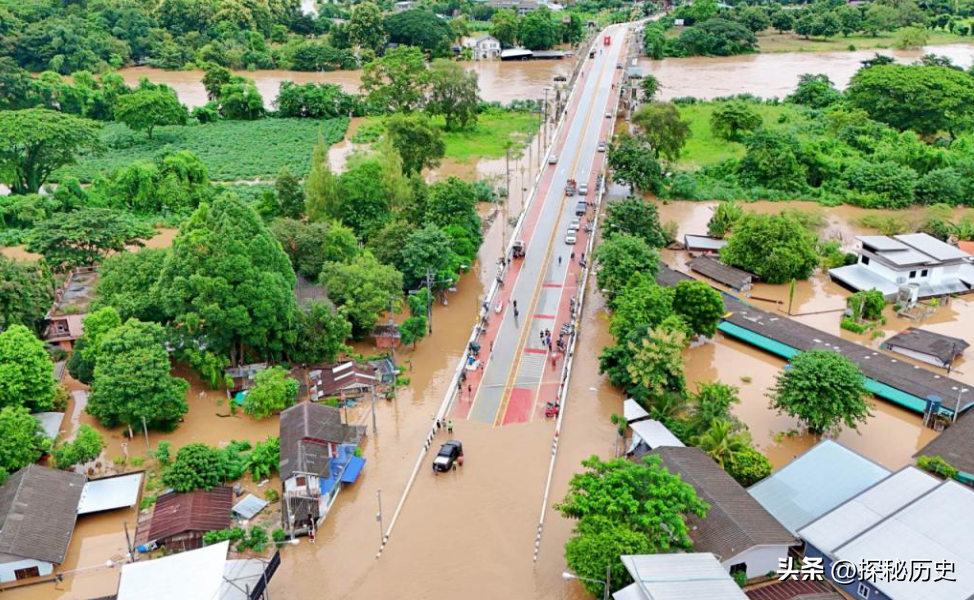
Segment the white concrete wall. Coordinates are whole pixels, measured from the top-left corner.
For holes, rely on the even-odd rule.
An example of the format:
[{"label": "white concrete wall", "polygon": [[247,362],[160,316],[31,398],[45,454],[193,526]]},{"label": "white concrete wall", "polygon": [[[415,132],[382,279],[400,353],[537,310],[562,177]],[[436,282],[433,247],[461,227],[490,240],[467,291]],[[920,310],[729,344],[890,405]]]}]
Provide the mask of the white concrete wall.
[{"label": "white concrete wall", "polygon": [[40,576],[50,575],[53,571],[53,564],[48,562],[31,559],[27,559],[5,554],[0,556],[0,583],[4,583],[16,581],[15,571],[22,569],[33,567],[38,567]]},{"label": "white concrete wall", "polygon": [[722,566],[729,572],[732,566],[741,563],[746,563],[748,579],[765,576],[768,572],[777,571],[779,564],[779,560],[788,556],[788,545],[770,545],[768,546],[756,546],[729,559],[721,561]]},{"label": "white concrete wall", "polygon": [[906,348],[899,347],[894,345],[888,345],[888,349],[893,352],[912,358],[937,367],[945,367],[938,358]]}]

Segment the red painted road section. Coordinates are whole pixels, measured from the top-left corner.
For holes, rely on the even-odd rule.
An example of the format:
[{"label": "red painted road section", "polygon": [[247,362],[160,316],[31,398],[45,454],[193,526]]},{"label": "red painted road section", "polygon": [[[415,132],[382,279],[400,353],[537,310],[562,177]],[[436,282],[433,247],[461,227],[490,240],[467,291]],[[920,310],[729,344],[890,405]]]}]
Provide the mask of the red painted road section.
[{"label": "red painted road section", "polygon": [[[514,386],[500,421],[503,425],[527,422],[536,417],[543,418],[546,404],[557,400],[563,355],[556,350],[552,352],[537,348],[524,348],[523,353],[545,355],[542,380],[536,389]],[[563,281],[549,281],[542,284],[543,288],[560,289],[557,314],[534,314],[531,318],[555,321],[544,326],[553,332],[553,344],[562,325],[571,319],[570,300],[576,296],[581,269],[580,261],[591,234],[584,231],[591,221],[591,215],[586,215],[582,220],[577,236],[575,260],[570,262]],[[493,349],[503,314],[508,308],[510,293],[520,274],[520,261],[513,259],[504,277],[504,283],[495,297],[495,306],[499,298],[503,308],[501,313],[497,313],[494,306],[490,307],[487,326],[481,337],[481,355],[483,361]],[[534,233],[555,172],[555,166],[546,165],[531,205],[528,210],[519,239],[525,240],[531,248],[530,241]],[[481,362],[480,367],[466,370],[467,378],[461,385],[461,392],[455,404],[454,417],[460,419],[467,418],[478,390],[483,371]],[[606,153],[597,153],[589,170],[588,188],[596,192],[596,177],[603,169]],[[553,153],[560,156],[569,130],[566,125],[554,141]],[[600,139],[610,139],[613,119],[600,119]],[[613,79],[616,87],[610,98],[614,107],[623,70],[616,70]],[[566,123],[575,117],[579,103],[575,97],[568,109]],[[519,369],[520,361],[516,359],[511,369]],[[563,201],[560,197],[549,201]]]}]

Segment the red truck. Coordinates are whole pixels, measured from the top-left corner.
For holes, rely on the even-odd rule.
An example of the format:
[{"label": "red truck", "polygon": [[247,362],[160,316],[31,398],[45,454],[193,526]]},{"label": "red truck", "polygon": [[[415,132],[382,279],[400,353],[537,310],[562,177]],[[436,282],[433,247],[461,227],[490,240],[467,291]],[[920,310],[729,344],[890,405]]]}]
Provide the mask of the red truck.
[{"label": "red truck", "polygon": [[610,46],[611,44],[611,36],[604,36],[603,42],[605,46]]}]

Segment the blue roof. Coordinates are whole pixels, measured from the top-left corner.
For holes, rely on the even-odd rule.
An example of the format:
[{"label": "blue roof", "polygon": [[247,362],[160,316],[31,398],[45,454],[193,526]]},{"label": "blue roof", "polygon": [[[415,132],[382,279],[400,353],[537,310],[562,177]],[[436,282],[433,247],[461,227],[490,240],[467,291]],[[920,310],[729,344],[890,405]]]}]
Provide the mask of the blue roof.
[{"label": "blue roof", "polygon": [[346,483],[354,483],[366,462],[364,458],[353,456],[343,472],[341,478],[341,482]]},{"label": "blue roof", "polygon": [[832,440],[824,440],[777,472],[747,489],[755,499],[786,528],[792,533],[887,477],[890,473],[887,469]]}]

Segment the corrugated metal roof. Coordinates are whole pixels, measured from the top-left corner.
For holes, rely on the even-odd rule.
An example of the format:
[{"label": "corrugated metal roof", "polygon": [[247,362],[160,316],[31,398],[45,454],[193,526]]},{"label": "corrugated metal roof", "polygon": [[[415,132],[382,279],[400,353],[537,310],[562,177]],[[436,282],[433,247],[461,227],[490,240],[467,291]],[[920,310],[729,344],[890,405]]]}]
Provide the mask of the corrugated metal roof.
[{"label": "corrugated metal roof", "polygon": [[0,554],[7,554],[59,564],[64,560],[76,523],[78,505],[86,479],[84,475],[31,464],[11,475],[0,489]]},{"label": "corrugated metal roof", "polygon": [[149,529],[148,539],[152,541],[162,540],[186,532],[203,532],[219,530],[229,527],[231,521],[232,489],[223,485],[208,491],[202,490],[186,493],[170,492],[157,498]]},{"label": "corrugated metal roof", "polygon": [[[974,491],[952,481],[945,481],[924,495],[915,496],[914,500],[873,527],[833,551],[836,557],[857,564],[870,560],[905,561],[907,565],[917,560],[931,560],[932,578],[927,581],[886,581],[881,579],[872,584],[891,600],[968,600],[974,593],[974,520],[970,517],[974,512]],[[945,563],[952,566],[951,576],[955,581],[944,580],[936,581],[935,563]]]},{"label": "corrugated metal roof", "polygon": [[296,471],[318,474],[324,476],[328,476],[328,451],[324,443],[357,443],[364,433],[364,427],[346,425],[341,422],[341,410],[335,407],[319,404],[304,402],[287,409],[280,414],[280,455],[279,470],[282,481],[290,478]]},{"label": "corrugated metal roof", "polygon": [[78,514],[87,514],[135,506],[138,501],[143,474],[140,472],[88,481],[85,485],[78,508]]},{"label": "corrugated metal roof", "polygon": [[856,236],[856,239],[860,241],[864,246],[868,246],[878,251],[882,251],[903,250],[908,249],[906,245],[889,236],[881,235],[874,235],[872,236]]},{"label": "corrugated metal roof", "polygon": [[634,433],[652,449],[667,446],[684,447],[683,443],[659,421],[649,419],[629,424]]},{"label": "corrugated metal roof", "polygon": [[824,440],[777,472],[750,487],[747,491],[783,525],[792,533],[888,476],[888,470],[832,440]]},{"label": "corrugated metal roof", "polygon": [[267,506],[268,502],[248,493],[243,499],[233,506],[232,512],[244,519],[248,520],[252,518]]},{"label": "corrugated metal roof", "polygon": [[753,278],[752,274],[720,262],[708,256],[701,256],[692,260],[689,265],[690,269],[707,277],[736,290],[743,290],[747,288],[751,285]]},{"label": "corrugated metal roof", "polygon": [[956,468],[970,475],[974,475],[974,408],[963,414],[959,419],[917,453],[917,456],[939,456]]},{"label": "corrugated metal roof", "polygon": [[844,503],[798,531],[799,535],[808,542],[823,552],[830,554],[848,541],[895,512],[921,495],[930,491],[939,484],[939,480],[912,466],[897,472]]},{"label": "corrugated metal roof", "polygon": [[635,399],[628,399],[624,401],[624,418],[630,423],[643,419],[649,416],[649,414]]},{"label": "corrugated metal roof", "polygon": [[969,347],[969,343],[962,339],[945,335],[931,331],[913,327],[909,327],[884,342],[883,346],[895,352],[897,347],[929,355],[936,358],[945,365],[953,361],[955,357]]},{"label": "corrugated metal roof", "polygon": [[223,584],[229,542],[224,541],[213,545],[152,560],[141,561],[124,565],[121,572],[117,600],[221,600],[220,591]]},{"label": "corrugated metal roof", "polygon": [[695,549],[706,552],[711,552],[726,561],[753,547],[761,545],[797,545],[798,541],[741,486],[704,452],[698,448],[665,446],[653,451],[662,457],[665,466],[670,472],[677,473],[697,490],[698,496],[712,506],[704,519],[689,516],[688,523],[695,528],[691,533]]},{"label": "corrugated metal roof", "polygon": [[913,233],[896,235],[895,239],[914,248],[927,255],[939,261],[945,261],[959,259],[969,259],[970,255],[958,248],[925,233]]},{"label": "corrugated metal roof", "polygon": [[59,434],[64,415],[64,412],[40,412],[32,415],[41,425],[45,436],[53,440],[57,438]]},{"label": "corrugated metal roof", "polygon": [[625,555],[620,558],[645,598],[652,600],[747,600],[747,597],[712,553],[691,553],[638,555]]},{"label": "corrugated metal roof", "polygon": [[684,238],[685,247],[689,250],[695,249],[716,251],[727,245],[727,240],[707,236],[687,234]]}]

